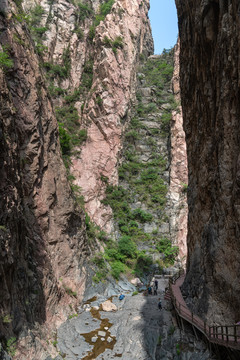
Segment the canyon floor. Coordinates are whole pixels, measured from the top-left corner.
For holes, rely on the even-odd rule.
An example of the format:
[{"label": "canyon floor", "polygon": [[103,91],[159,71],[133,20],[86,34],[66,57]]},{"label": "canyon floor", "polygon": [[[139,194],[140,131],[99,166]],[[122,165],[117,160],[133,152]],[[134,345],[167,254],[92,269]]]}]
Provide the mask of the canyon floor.
[{"label": "canyon floor", "polygon": [[[62,325],[58,330],[56,347],[59,352],[59,356],[55,360],[67,359],[70,360],[107,360],[121,358],[125,360],[179,359],[194,360],[205,360],[212,359],[204,343],[195,339],[191,333],[184,333],[179,330],[173,322],[170,304],[164,298],[164,291],[168,280],[163,278],[159,280],[159,287],[157,296],[152,295],[146,296],[142,293],[132,296],[132,292],[125,292],[125,298],[119,301],[119,296],[110,296],[110,304],[116,305],[117,311],[102,311],[102,304],[108,299],[101,295],[92,298],[79,308],[79,313]],[[158,303],[160,297],[163,305],[163,310],[158,310]],[[50,356],[45,360],[51,360]]]}]

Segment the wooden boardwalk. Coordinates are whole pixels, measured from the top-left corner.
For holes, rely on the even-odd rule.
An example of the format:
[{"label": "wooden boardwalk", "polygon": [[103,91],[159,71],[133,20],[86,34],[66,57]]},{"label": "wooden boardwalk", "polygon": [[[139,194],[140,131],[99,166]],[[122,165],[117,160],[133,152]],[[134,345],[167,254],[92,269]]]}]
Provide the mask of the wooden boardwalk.
[{"label": "wooden boardwalk", "polygon": [[184,319],[194,327],[200,331],[207,339],[211,343],[216,344],[237,350],[240,350],[240,325],[236,325],[236,324],[228,326],[225,325],[221,326],[210,326],[204,321],[199,317],[192,312],[187,306],[181,292],[180,288],[184,281],[185,275],[183,271],[180,272],[169,279],[169,286],[168,290],[170,293],[173,304],[176,311],[180,318]]}]

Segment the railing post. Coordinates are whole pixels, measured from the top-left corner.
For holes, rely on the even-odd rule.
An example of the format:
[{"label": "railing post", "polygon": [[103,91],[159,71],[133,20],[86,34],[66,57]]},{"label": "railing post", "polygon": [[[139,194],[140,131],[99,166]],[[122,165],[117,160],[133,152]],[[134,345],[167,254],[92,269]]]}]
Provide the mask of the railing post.
[{"label": "railing post", "polygon": [[221,326],[222,340],[224,340],[223,327],[224,326]]},{"label": "railing post", "polygon": [[228,329],[227,325],[226,327],[226,332],[227,342],[229,342]]}]

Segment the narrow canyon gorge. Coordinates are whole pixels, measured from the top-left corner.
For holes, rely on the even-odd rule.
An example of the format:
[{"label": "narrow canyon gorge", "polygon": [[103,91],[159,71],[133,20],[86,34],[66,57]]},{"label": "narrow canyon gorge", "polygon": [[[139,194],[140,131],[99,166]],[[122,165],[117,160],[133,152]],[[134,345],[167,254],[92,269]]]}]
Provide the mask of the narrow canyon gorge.
[{"label": "narrow canyon gorge", "polygon": [[[174,297],[175,281],[182,281],[178,288],[193,320],[193,313],[204,321],[204,327],[232,325],[239,323],[239,293],[238,188],[239,142],[238,137],[239,5],[237,0],[176,0],[179,24],[179,38],[174,48],[164,50],[161,55],[154,55],[154,46],[149,16],[150,0],[2,0],[0,4],[0,205],[0,359],[37,360],[114,359],[120,357],[125,360],[176,359],[239,359],[238,346],[220,345],[209,346],[201,332],[183,322]],[[238,327],[234,327],[234,334],[226,333],[238,342]],[[158,296],[151,295],[152,288]]]}]

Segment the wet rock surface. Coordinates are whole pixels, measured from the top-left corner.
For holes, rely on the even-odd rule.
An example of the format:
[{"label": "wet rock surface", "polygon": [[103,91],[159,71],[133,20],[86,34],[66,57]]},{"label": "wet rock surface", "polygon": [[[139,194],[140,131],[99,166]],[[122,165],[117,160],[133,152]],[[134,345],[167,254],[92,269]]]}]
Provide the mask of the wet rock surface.
[{"label": "wet rock surface", "polygon": [[[164,293],[165,287],[168,283],[168,279],[158,278],[159,287],[157,296],[150,295],[148,296],[142,293],[132,296],[132,293],[125,293],[124,299],[120,301],[118,296],[114,296],[109,299],[117,308],[117,311],[107,313],[102,311],[101,304],[107,299],[103,296],[97,296],[91,299],[82,306],[77,317],[69,320],[59,328],[57,338],[57,349],[62,355],[54,360],[65,358],[71,360],[80,359],[89,360],[93,359],[100,360],[107,360],[121,358],[125,360],[132,360],[136,359],[143,360],[163,359],[206,360],[212,359],[204,343],[195,339],[191,332],[186,329],[185,334],[178,329],[172,319],[171,306],[164,298]],[[162,301],[163,309],[159,311],[158,307],[159,297]],[[100,310],[95,310],[97,306]]]},{"label": "wet rock surface", "polygon": [[[105,313],[102,309],[101,304],[108,299],[104,297],[98,297],[91,299],[79,309],[80,313],[77,318],[69,320],[59,328],[57,339],[58,342],[57,347],[61,354],[66,354],[67,359],[106,359],[113,359],[121,357],[125,360],[142,359],[142,360],[155,359],[155,354],[161,322],[162,315],[158,308],[158,299],[161,293],[161,298],[163,298],[163,293],[167,280],[165,279],[159,281],[159,296],[144,296],[143,292],[132,297],[132,292],[125,291],[125,296],[123,300],[119,300],[119,296],[114,296],[108,301],[115,305],[118,310]],[[100,307],[100,310],[95,310],[96,307]],[[85,333],[85,340],[83,335]]]}]

